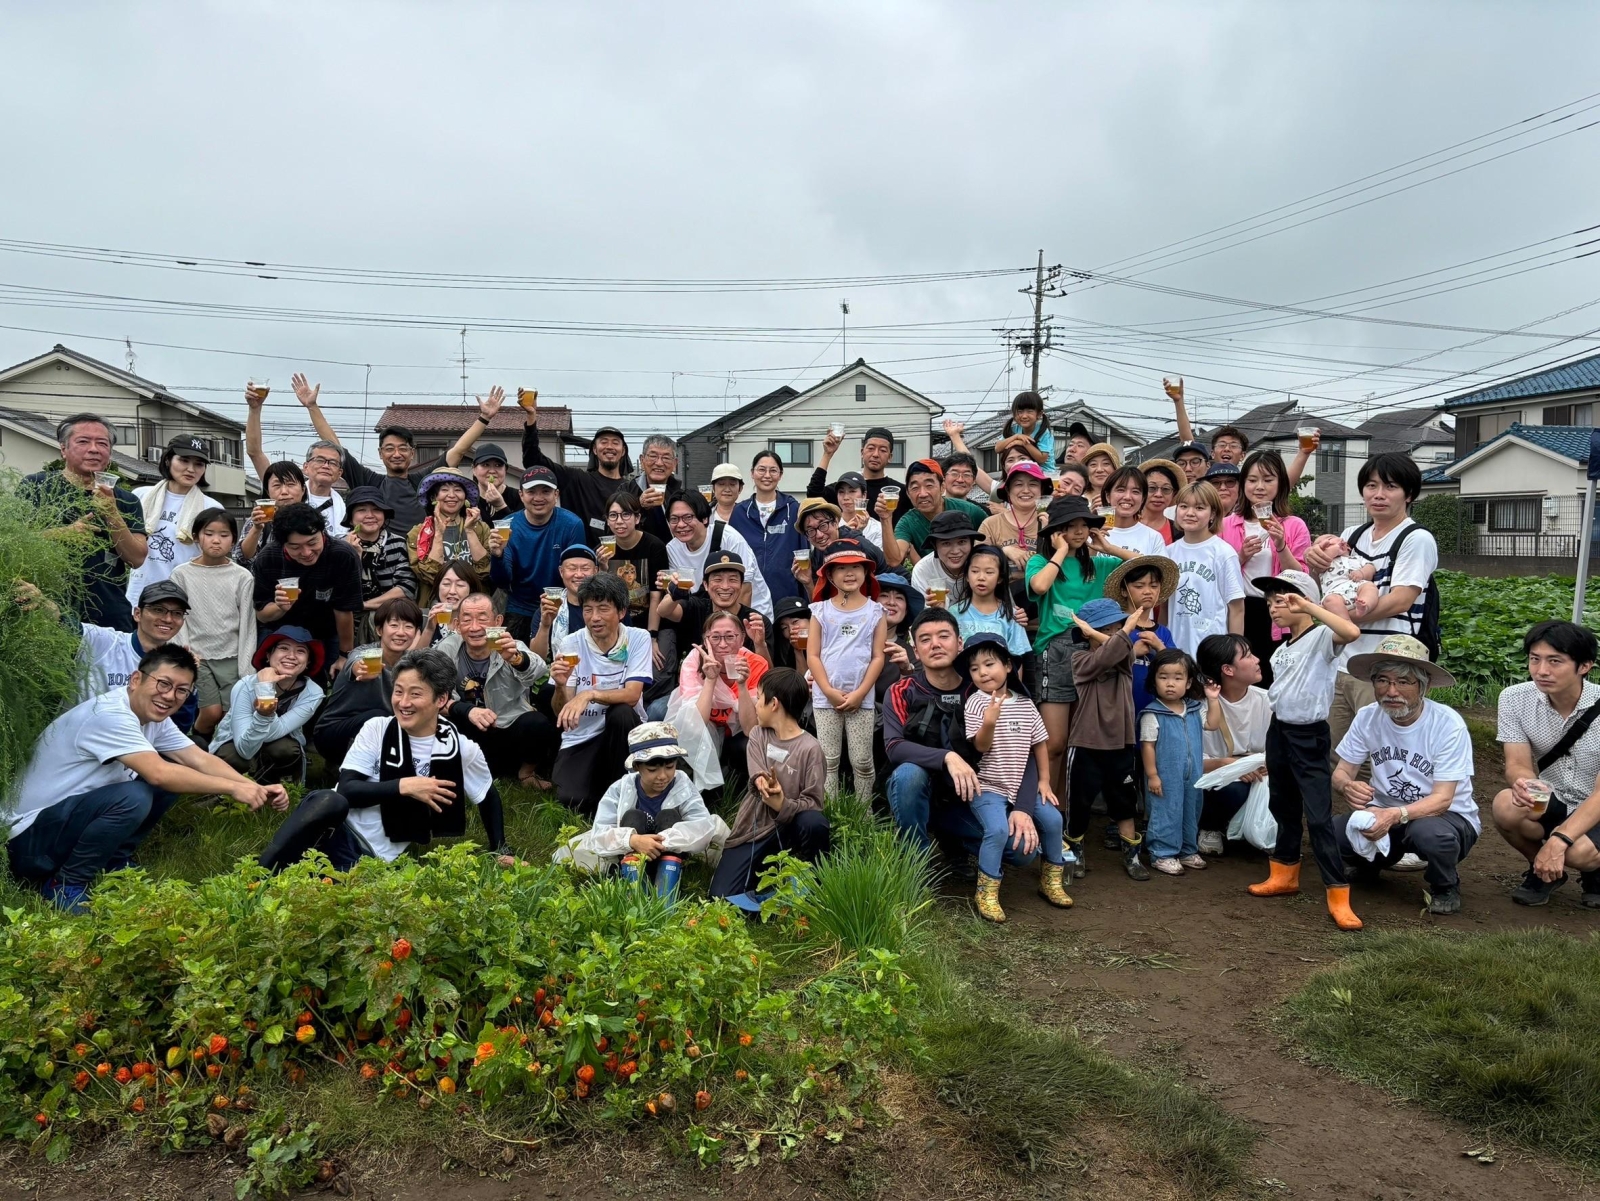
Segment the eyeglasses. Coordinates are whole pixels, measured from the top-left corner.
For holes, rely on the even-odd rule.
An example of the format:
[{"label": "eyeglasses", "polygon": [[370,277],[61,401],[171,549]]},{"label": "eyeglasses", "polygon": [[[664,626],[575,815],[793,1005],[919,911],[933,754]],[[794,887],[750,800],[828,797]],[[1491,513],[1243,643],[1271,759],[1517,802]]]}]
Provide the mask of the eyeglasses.
[{"label": "eyeglasses", "polygon": [[631,511],[621,510],[614,510],[608,514],[608,520],[613,522],[637,519],[637,515]]},{"label": "eyeglasses", "polygon": [[698,519],[691,513],[689,514],[681,514],[667,517],[667,522],[668,526],[689,525]]},{"label": "eyeglasses", "polygon": [[147,610],[152,616],[165,620],[181,620],[185,615],[185,610],[179,608],[165,607],[151,608]]},{"label": "eyeglasses", "polygon": [[156,678],[153,682],[157,693],[164,696],[169,695],[180,701],[186,700],[194,690],[193,685],[180,685],[170,680]]},{"label": "eyeglasses", "polygon": [[325,456],[311,456],[306,461],[307,465],[314,464],[327,467],[337,468],[341,466],[341,460]]},{"label": "eyeglasses", "polygon": [[1411,677],[1390,677],[1383,675],[1374,675],[1371,680],[1375,692],[1393,691],[1417,691],[1421,689],[1421,682]]}]

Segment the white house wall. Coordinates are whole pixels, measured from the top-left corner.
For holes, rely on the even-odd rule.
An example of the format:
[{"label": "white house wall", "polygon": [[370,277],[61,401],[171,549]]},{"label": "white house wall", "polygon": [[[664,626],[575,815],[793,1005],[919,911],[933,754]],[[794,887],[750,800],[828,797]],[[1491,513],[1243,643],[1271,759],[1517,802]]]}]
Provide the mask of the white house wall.
[{"label": "white house wall", "polygon": [[1500,497],[1520,495],[1569,495],[1586,486],[1586,474],[1581,467],[1513,443],[1459,473],[1461,496],[1466,497]]},{"label": "white house wall", "polygon": [[[867,374],[850,375],[801,402],[765,416],[733,433],[726,458],[748,472],[753,455],[775,441],[811,440],[813,465],[820,460],[827,427],[835,421],[845,424],[845,439],[829,468],[830,479],[846,471],[860,469],[859,447],[865,430],[877,426],[888,427],[906,446],[906,462],[929,456],[932,441],[931,423],[935,415],[924,404],[883,386]],[[803,489],[805,472],[786,473],[784,485],[787,490]],[[862,381],[866,384],[866,401],[856,401],[855,386]],[[899,467],[889,473],[899,475]]]},{"label": "white house wall", "polygon": [[0,426],[0,477],[14,471],[21,475],[30,474],[43,469],[46,464],[60,457],[60,451],[56,444],[48,439],[42,440],[6,426]]}]

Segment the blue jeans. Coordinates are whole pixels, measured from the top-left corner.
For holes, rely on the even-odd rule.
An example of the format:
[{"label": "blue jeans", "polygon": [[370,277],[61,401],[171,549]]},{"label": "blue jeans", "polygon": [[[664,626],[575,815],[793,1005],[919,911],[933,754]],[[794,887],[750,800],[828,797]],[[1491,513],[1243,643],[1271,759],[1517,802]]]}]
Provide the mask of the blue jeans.
[{"label": "blue jeans", "polygon": [[54,878],[67,885],[88,885],[99,873],[127,866],[139,843],[174,801],[176,795],[156,789],[141,778],[105,786],[67,798],[40,812],[31,826],[7,844],[11,870],[20,877],[40,883]]},{"label": "blue jeans", "polygon": [[646,720],[658,722],[665,720],[672,693],[655,700],[646,705]]},{"label": "blue jeans", "polygon": [[1146,795],[1149,817],[1146,839],[1151,858],[1171,858],[1198,853],[1198,837],[1201,803],[1201,792],[1181,779],[1170,783],[1163,779],[1164,796]]},{"label": "blue jeans", "polygon": [[917,847],[925,850],[930,846],[929,829],[933,788],[933,776],[918,765],[906,763],[895,767],[889,774],[886,785],[887,800],[898,831]]},{"label": "blue jeans", "polygon": [[979,835],[977,852],[979,871],[993,878],[1000,878],[1004,861],[1017,866],[1026,865],[1041,851],[1047,863],[1059,865],[1064,862],[1062,851],[1063,821],[1060,809],[1037,800],[1030,809],[1019,803],[1018,808],[1030,812],[1038,832],[1039,852],[1023,855],[1010,838],[1007,803],[1004,797],[995,792],[982,791],[969,807],[971,824]]}]

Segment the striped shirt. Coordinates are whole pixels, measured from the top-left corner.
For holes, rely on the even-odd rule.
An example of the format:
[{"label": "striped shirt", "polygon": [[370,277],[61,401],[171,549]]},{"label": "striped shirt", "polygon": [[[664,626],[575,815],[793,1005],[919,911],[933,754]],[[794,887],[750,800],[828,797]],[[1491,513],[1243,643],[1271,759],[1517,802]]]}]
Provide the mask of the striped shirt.
[{"label": "striped shirt", "polygon": [[[1532,681],[1528,681],[1503,689],[1498,702],[1498,740],[1503,743],[1528,745],[1536,770],[1539,757],[1551,749],[1583,711],[1600,701],[1600,684],[1585,681],[1578,702],[1571,714],[1564,718]],[[1580,804],[1594,791],[1600,772],[1600,721],[1596,721],[1562,758],[1538,775],[1552,786],[1556,796],[1570,810]]]},{"label": "striped shirt", "polygon": [[[996,724],[990,750],[982,755],[977,772],[980,787],[1005,797],[1008,803],[1016,804],[1032,747],[1047,740],[1047,734],[1038,710],[1029,699],[1008,693]],[[974,738],[982,727],[991,696],[981,692],[974,692],[965,703],[965,731],[968,738]]]},{"label": "striped shirt", "polygon": [[1407,586],[1419,588],[1417,598],[1406,612],[1361,624],[1361,636],[1341,649],[1337,664],[1339,671],[1348,671],[1347,663],[1354,655],[1374,652],[1385,636],[1392,633],[1418,634],[1421,630],[1428,583],[1438,565],[1438,551],[1434,536],[1425,528],[1417,528],[1406,537],[1399,554],[1391,560],[1390,554],[1401,534],[1417,524],[1407,517],[1379,540],[1370,528],[1357,539],[1353,537],[1362,525],[1349,526],[1341,535],[1350,545],[1355,556],[1374,565],[1375,581],[1380,596],[1387,595],[1393,588]]}]

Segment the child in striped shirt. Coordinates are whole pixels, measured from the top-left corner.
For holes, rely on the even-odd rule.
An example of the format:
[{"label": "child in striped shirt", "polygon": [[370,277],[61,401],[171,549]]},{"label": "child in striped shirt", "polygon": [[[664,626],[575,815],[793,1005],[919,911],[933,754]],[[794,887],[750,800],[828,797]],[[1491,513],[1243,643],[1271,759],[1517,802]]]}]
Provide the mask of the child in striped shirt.
[{"label": "child in striped shirt", "polygon": [[[979,794],[971,803],[972,822],[981,828],[976,906],[981,917],[1000,923],[1006,920],[998,895],[1003,859],[1009,855],[1015,864],[1026,864],[1042,852],[1040,893],[1049,903],[1064,908],[1073,904],[1063,888],[1063,823],[1059,802],[1050,786],[1046,731],[1037,707],[1018,689],[1012,653],[1001,635],[984,632],[968,638],[955,666],[969,675],[976,689],[964,706],[965,732],[981,755],[977,773]],[[1023,796],[1031,756],[1037,785]]]}]

